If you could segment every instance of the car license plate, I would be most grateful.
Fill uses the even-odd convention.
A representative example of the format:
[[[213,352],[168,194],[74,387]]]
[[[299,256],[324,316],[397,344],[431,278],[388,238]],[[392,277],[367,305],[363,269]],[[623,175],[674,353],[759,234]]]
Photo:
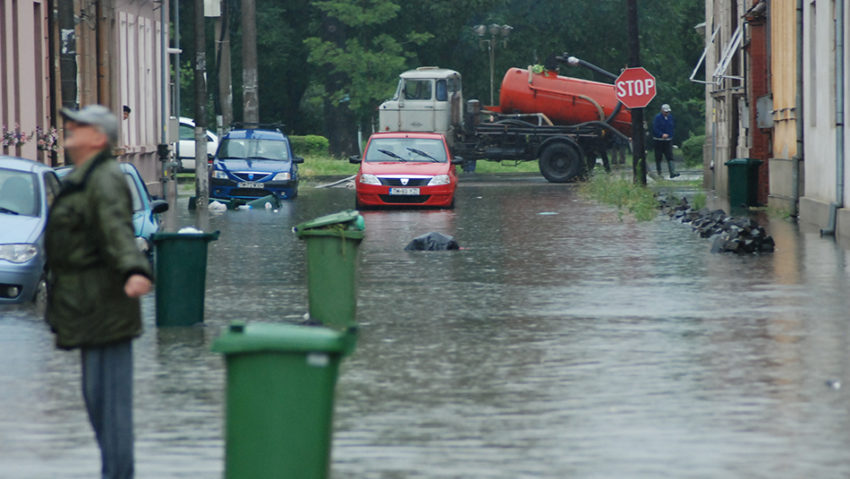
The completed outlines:
[[[390,195],[420,195],[420,188],[390,188]]]
[[[255,182],[239,182],[238,185],[239,188],[248,188],[263,189],[264,187],[263,183]]]

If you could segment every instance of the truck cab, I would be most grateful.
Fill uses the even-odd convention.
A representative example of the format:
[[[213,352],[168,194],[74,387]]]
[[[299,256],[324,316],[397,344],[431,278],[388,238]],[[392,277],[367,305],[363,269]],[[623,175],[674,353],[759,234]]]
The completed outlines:
[[[443,134],[450,143],[455,136],[462,128],[462,99],[461,76],[457,71],[435,67],[421,67],[401,73],[397,89],[393,97],[379,106],[379,119],[380,131],[434,132]]]

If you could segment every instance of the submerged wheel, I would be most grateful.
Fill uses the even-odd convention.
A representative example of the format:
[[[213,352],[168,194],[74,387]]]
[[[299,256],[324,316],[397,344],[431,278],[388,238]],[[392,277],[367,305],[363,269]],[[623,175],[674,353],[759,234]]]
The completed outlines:
[[[559,142],[546,147],[540,156],[539,162],[539,166],[541,173],[549,182],[558,183],[563,183],[575,180],[583,174],[585,170],[581,151],[577,146],[572,144]]]

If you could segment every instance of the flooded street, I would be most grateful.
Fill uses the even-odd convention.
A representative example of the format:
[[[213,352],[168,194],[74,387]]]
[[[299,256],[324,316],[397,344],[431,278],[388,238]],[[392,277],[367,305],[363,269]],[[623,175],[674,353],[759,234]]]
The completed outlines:
[[[463,177],[454,210],[368,211],[359,264],[358,319],[362,327],[356,353],[344,361],[337,389],[332,467],[333,478],[656,478],[660,477],[835,478],[850,476],[850,307],[846,251],[832,241],[780,219],[761,220],[777,243],[775,254],[743,257],[710,253],[712,243],[664,216],[641,224],[579,196],[574,185],[551,185],[537,175]],[[353,190],[304,188],[297,199],[275,211],[231,211],[210,217],[207,230],[221,230],[220,240],[210,243],[204,326],[156,329],[153,294],[143,300],[146,333],[134,343],[135,377],[136,469],[139,478],[219,478],[223,469],[223,360],[209,346],[230,321],[300,321],[306,311],[305,250],[290,227],[317,216],[354,206]],[[32,307],[0,309],[0,475],[4,478],[91,478],[99,469],[98,451],[84,411],[79,384],[79,353],[55,351],[49,331]],[[411,238],[432,231],[454,235],[463,250],[452,252],[403,252]],[[175,226],[198,225],[182,197],[176,211]]]

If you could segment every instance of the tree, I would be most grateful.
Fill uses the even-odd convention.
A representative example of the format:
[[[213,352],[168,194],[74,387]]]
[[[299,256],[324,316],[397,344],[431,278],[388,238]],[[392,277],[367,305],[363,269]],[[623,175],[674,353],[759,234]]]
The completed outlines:
[[[346,155],[358,152],[356,140],[356,125],[369,121],[376,105],[391,95],[397,75],[406,68],[408,61],[415,58],[415,54],[405,48],[410,45],[420,45],[432,38],[431,34],[403,30],[392,24],[400,9],[399,5],[390,0],[362,0],[355,2],[330,0],[313,2],[313,6],[321,12],[320,35],[305,39],[304,44],[309,52],[308,61],[317,68],[313,72],[316,79],[323,85],[325,93],[324,106],[326,132],[329,138],[331,155]]]

